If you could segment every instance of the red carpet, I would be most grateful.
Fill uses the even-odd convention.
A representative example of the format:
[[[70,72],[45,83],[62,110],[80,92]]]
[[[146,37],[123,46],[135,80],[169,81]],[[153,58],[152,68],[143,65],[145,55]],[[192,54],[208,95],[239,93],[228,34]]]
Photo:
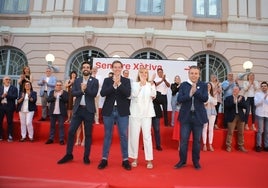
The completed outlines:
[[[66,145],[60,146],[56,140],[54,144],[48,145],[44,144],[48,135],[48,122],[42,123],[34,122],[36,141],[33,143],[28,142],[22,143],[18,142],[19,134],[17,133],[15,142],[9,143],[5,140],[0,142],[1,157],[0,158],[0,187],[6,188],[47,187],[81,188],[102,187],[120,187],[124,188],[139,187],[144,188],[159,187],[173,187],[180,188],[185,187],[189,188],[194,187],[244,187],[253,188],[257,187],[264,188],[268,187],[267,177],[266,172],[268,168],[268,152],[264,152],[258,153],[249,148],[249,153],[242,153],[235,150],[229,153],[222,149],[223,138],[225,133],[221,130],[215,131],[215,152],[201,152],[201,162],[202,169],[198,171],[193,168],[191,161],[191,151],[188,152],[188,159],[187,166],[178,170],[172,169],[178,160],[177,141],[172,140],[172,128],[161,126],[161,132],[163,147],[163,151],[154,150],[154,168],[151,170],[146,169],[146,164],[144,160],[144,154],[141,148],[139,152],[139,162],[138,167],[128,171],[124,170],[121,166],[121,156],[119,143],[116,129],[115,129],[113,142],[110,153],[108,167],[103,170],[98,170],[97,166],[101,157],[103,134],[103,125],[94,126],[93,143],[90,157],[91,161],[91,165],[84,165],[82,160],[83,156],[83,148],[79,146],[74,147],[74,159],[72,162],[62,165],[55,164],[65,153]],[[252,131],[247,131],[248,139],[255,135]],[[255,142],[251,140],[250,143]]]

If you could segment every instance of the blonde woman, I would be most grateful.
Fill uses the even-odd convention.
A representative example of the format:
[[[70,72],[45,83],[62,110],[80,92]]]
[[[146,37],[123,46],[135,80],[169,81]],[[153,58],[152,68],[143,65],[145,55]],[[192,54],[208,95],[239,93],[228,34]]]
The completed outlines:
[[[214,151],[214,149],[212,145],[214,132],[214,125],[217,113],[215,107],[217,104],[217,99],[218,98],[214,97],[213,87],[211,83],[209,81],[208,86],[208,100],[205,104],[205,107],[207,112],[208,120],[209,120],[208,122],[204,124],[203,129],[202,135],[203,143],[203,151],[207,151],[207,144],[206,146],[207,140],[207,136],[208,134],[209,145],[209,149],[210,151]]]
[[[214,96],[217,100],[217,105],[215,106],[217,114],[218,114],[220,105],[222,104],[222,89],[221,84],[218,80],[217,76],[213,74],[210,77],[210,82],[212,85],[213,92]],[[216,114],[215,124],[214,128],[217,129],[219,129],[219,126],[217,124],[217,116]]]
[[[254,131],[256,131],[255,122],[255,108],[254,97],[255,93],[259,90],[259,82],[255,80],[255,76],[252,72],[247,75],[247,81],[244,81],[243,83],[244,95],[246,102],[247,107],[246,109],[245,116],[246,114],[245,126],[245,130],[249,130],[248,121],[249,117],[249,113],[251,112],[252,118],[252,125],[251,129]]]
[[[138,162],[138,158],[139,138],[140,132],[142,129],[145,157],[146,162],[147,160],[147,168],[152,170],[153,166],[152,159],[153,161],[153,151],[151,131],[152,117],[154,117],[155,113],[153,105],[153,100],[156,96],[156,90],[154,82],[149,82],[148,79],[149,75],[148,70],[144,68],[139,68],[137,82],[131,82],[131,98],[130,109],[129,126],[128,149],[129,157],[135,160],[131,163],[132,167],[137,167]]]

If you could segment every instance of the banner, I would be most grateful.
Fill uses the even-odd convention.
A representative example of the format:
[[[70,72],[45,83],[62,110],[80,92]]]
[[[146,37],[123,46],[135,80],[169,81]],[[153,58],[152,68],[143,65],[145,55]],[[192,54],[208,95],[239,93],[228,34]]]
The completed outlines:
[[[137,80],[138,70],[141,66],[146,67],[149,71],[149,81],[153,74],[157,74],[157,70],[158,68],[162,68],[167,80],[170,84],[172,84],[176,75],[180,76],[182,82],[187,80],[188,78],[188,74],[189,66],[196,65],[197,65],[197,61],[193,61],[171,60],[166,60],[144,59],[138,59],[116,58],[93,58],[93,66],[97,67],[98,69],[98,77],[100,85],[101,86],[102,86],[103,80],[106,76],[107,78],[110,71],[111,73],[111,65],[113,61],[118,60],[122,62],[123,66],[123,70],[128,70],[129,72],[129,77],[132,81],[136,81]],[[171,91],[169,88],[168,97],[168,110],[171,111],[171,103],[170,105],[171,99],[170,101],[171,95]],[[102,107],[103,99],[101,99],[100,102],[100,108]]]

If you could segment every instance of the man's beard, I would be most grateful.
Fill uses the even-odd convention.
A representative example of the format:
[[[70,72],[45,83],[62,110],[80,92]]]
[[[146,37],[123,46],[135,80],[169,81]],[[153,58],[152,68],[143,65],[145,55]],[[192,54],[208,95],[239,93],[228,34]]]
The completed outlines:
[[[89,76],[90,75],[90,71],[84,71],[83,74],[85,76]]]

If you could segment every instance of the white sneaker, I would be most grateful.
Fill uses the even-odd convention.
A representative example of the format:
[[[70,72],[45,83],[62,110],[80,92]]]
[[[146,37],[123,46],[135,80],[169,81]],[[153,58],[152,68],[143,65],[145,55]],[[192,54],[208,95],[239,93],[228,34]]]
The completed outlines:
[[[13,139],[11,135],[9,135],[7,141],[9,142],[13,142]]]

